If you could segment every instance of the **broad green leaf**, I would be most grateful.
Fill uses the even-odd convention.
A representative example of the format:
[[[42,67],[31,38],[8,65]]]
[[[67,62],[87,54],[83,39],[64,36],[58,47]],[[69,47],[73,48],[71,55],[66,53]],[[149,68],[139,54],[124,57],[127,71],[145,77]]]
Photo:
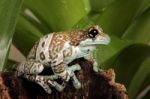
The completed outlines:
[[[127,88],[129,88],[130,82],[131,84],[132,79],[135,75],[135,73],[141,68],[139,67],[143,65],[141,65],[145,60],[146,58],[150,56],[150,47],[146,45],[140,44],[135,44],[133,45],[132,45],[123,50],[117,58],[115,62],[114,63],[114,68],[116,72],[117,76],[117,80],[122,83],[124,83]]]
[[[93,12],[100,12],[104,10],[106,8],[112,3],[116,0],[90,0],[91,4],[90,2],[91,6],[92,13]]]
[[[91,21],[88,17],[84,17],[79,21],[77,21],[79,22],[72,27],[76,29],[81,28],[85,28],[94,24],[93,21]]]
[[[115,0],[90,0],[91,7],[91,11],[88,15],[89,18],[95,22],[96,22],[99,17],[100,17],[107,7],[109,7],[109,5],[113,3]],[[100,25],[100,24],[99,23],[99,25]]]
[[[146,58],[139,67],[135,74],[134,75],[128,88],[129,95],[131,99],[135,99],[136,96],[141,87],[143,87],[144,80],[145,80],[147,76],[150,72],[150,57]],[[150,52],[149,55],[150,56]]]
[[[13,42],[16,47],[26,56],[27,56],[27,55],[35,42],[43,35],[39,29],[35,27],[32,23],[22,16],[20,16],[16,27],[16,31],[13,38]]]
[[[109,45],[103,46],[104,45],[99,46],[94,54],[95,54],[95,56],[97,59],[99,66],[105,68],[112,67],[111,65],[113,61],[114,61],[116,56],[126,47],[130,44],[129,43],[113,35],[110,35],[111,41]]]
[[[23,14],[19,16],[22,17],[23,17],[28,21],[36,28],[40,31],[41,31],[42,35],[43,34],[51,33],[52,31],[52,30],[48,28],[43,24],[40,23],[42,22],[40,22],[37,20],[36,20],[30,16],[26,15],[27,14]]]
[[[85,13],[89,13],[91,9],[90,0],[82,0],[84,5],[84,10],[87,12]]]
[[[7,57],[10,45],[12,40],[12,35],[13,37],[14,30],[16,23],[16,21],[19,11],[22,0],[0,0],[0,69],[1,71],[7,59]]]
[[[47,27],[52,29],[53,31],[57,31],[64,30],[68,29],[75,25],[82,17],[86,15],[86,12],[84,8],[84,4],[82,0],[43,0],[25,0],[24,5],[31,10],[41,22],[41,23],[46,25]]]
[[[149,33],[150,29],[150,8],[147,10],[133,22],[129,28],[127,29],[122,38],[123,38],[136,43],[142,43],[149,44],[150,42],[150,31]]]
[[[150,5],[150,1],[148,0],[144,0],[146,1],[141,2],[140,6],[135,17],[135,18],[141,16],[141,13],[142,15],[144,11],[145,12],[148,8],[149,10]]]
[[[145,80],[142,86],[143,86],[138,94],[138,95],[136,99],[149,99],[150,97],[150,72],[145,79]],[[143,93],[144,93],[144,94],[143,95]]]
[[[144,10],[141,10],[145,8],[145,6],[149,6],[150,0],[117,0],[114,2],[104,10],[101,16],[97,18],[96,23],[102,26],[105,31],[110,34],[114,34],[118,36],[121,36],[124,32],[125,30],[132,21],[137,15],[140,15],[138,14]]]

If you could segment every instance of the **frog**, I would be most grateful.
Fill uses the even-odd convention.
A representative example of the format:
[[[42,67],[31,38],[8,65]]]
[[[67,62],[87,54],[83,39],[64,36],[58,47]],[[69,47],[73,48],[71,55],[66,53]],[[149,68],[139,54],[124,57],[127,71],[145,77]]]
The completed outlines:
[[[71,31],[63,32],[55,32],[47,34],[40,38],[34,45],[31,49],[25,61],[20,62],[16,67],[17,76],[20,77],[24,78],[28,80],[37,83],[49,94],[53,93],[51,87],[54,87],[57,91],[62,92],[65,87],[67,82],[71,80],[72,83],[75,89],[80,89],[82,85],[75,75],[75,71],[77,71],[81,70],[81,68],[79,64],[75,64],[71,66],[67,65],[73,61],[73,60],[81,58],[84,58],[89,61],[92,61],[93,65],[93,70],[96,72],[100,71],[99,70],[98,65],[95,58],[91,54],[95,48],[99,45],[108,45],[110,41],[110,36],[109,38],[108,34],[104,33],[101,27],[97,25],[93,25],[83,29],[76,29]],[[52,75],[40,75],[40,74],[46,67],[50,67],[52,69],[53,73]],[[64,82],[60,84],[56,81],[58,79],[60,79]]]

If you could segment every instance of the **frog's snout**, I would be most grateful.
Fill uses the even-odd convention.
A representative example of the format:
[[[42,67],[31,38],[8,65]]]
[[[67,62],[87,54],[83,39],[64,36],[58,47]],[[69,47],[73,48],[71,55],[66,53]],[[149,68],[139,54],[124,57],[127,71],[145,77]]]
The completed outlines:
[[[99,36],[98,39],[99,44],[109,45],[107,44],[109,44],[111,40],[109,36],[107,34],[103,34]]]
[[[104,40],[106,45],[108,45],[110,43],[111,39],[106,33],[105,39],[106,40]]]

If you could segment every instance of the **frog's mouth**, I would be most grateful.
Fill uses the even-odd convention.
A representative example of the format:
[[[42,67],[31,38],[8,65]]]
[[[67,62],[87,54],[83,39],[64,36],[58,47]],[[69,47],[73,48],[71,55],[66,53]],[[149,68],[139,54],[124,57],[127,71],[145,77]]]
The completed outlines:
[[[99,44],[108,45],[109,44],[111,40],[109,36],[105,34],[105,36],[100,36],[94,41]]]
[[[110,42],[110,37],[107,35],[106,34],[103,38],[102,36],[96,38],[95,40],[89,39],[86,40],[81,42],[79,46],[91,46],[104,45],[108,45]]]

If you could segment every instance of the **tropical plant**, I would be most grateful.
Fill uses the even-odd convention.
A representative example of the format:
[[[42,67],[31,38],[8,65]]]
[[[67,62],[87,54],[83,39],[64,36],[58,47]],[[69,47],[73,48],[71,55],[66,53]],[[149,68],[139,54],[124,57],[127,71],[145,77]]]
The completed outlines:
[[[14,36],[13,34],[14,28],[16,21],[16,17],[18,13],[18,8],[21,4],[21,0],[11,0],[7,1],[5,0],[1,0],[0,3],[0,62],[0,67],[6,69],[14,63],[7,58],[9,51],[9,47],[11,43],[11,39],[13,38],[12,42],[19,50],[22,54],[26,56],[36,40],[40,38],[42,35],[56,31],[63,31],[70,30],[74,28],[83,28],[89,25],[96,24],[100,25],[106,33],[110,35],[111,39],[111,43],[107,46],[99,46],[96,52],[94,53],[97,58],[100,68],[106,69],[111,68],[115,69],[116,74],[116,78],[118,82],[124,83],[127,88],[129,95],[130,99],[140,98],[145,99],[150,99],[150,92],[147,92],[147,89],[150,90],[149,85],[150,87],[150,45],[149,47],[150,41],[150,0],[43,0],[25,0],[23,3],[15,30]],[[5,64],[6,60],[8,60],[6,66]]]

